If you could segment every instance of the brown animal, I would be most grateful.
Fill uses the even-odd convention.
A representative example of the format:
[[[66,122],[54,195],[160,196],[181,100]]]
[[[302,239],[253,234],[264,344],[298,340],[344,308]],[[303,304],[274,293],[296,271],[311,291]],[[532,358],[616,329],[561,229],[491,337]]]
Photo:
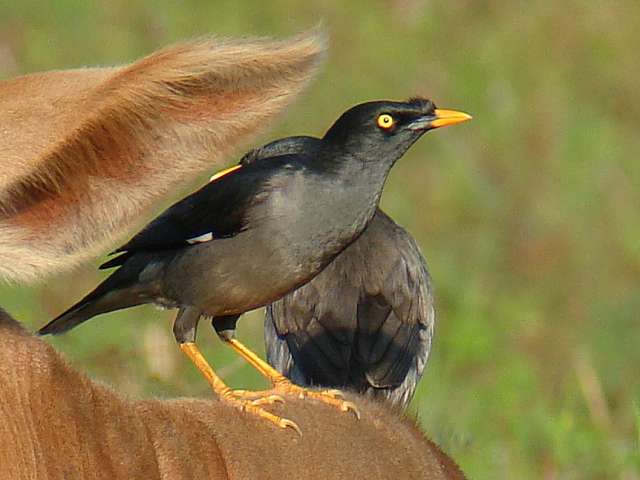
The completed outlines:
[[[382,404],[349,397],[359,405],[363,417],[359,421],[328,406],[288,397],[286,405],[271,407],[276,414],[285,415],[300,425],[304,434],[302,438],[293,432],[278,429],[256,417],[242,414],[221,402],[209,400],[181,399],[168,401],[127,399],[71,368],[51,346],[32,336],[4,314],[0,319],[0,380],[0,479],[77,479],[105,478],[114,479],[205,479],[360,479],[455,479],[463,477],[456,465],[408,421]]]
[[[313,35],[282,42],[193,42],[166,49],[126,67],[37,74],[0,83],[0,139],[3,167],[0,177],[0,275],[17,280],[32,279],[73,266],[103,250],[134,227],[164,195],[220,161],[226,151],[266,122],[298,91],[311,76],[322,51],[322,42]],[[454,463],[408,421],[385,407],[356,397],[363,419],[359,421],[327,406],[287,397],[287,404],[273,406],[274,413],[294,419],[305,433],[303,437],[278,429],[214,400],[129,400],[71,368],[52,347],[30,334],[0,309],[0,479],[166,478],[260,479],[281,478],[412,478],[431,479],[464,478]]]

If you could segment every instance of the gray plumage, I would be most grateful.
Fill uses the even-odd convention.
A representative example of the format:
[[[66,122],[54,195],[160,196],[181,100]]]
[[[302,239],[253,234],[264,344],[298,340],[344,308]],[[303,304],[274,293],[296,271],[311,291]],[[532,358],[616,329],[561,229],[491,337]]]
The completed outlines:
[[[265,319],[265,339],[268,362],[296,383],[355,390],[368,395],[385,399],[402,408],[407,406],[422,375],[429,354],[434,329],[435,315],[430,278],[425,262],[413,238],[381,210],[377,210],[373,219],[362,235],[311,281],[267,307]]]

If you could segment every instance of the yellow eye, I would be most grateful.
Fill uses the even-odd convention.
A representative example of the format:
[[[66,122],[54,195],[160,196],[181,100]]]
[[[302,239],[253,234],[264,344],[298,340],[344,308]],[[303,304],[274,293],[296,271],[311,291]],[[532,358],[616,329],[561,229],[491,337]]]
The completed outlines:
[[[388,114],[381,114],[377,119],[377,124],[380,128],[387,129],[391,128],[394,124],[394,120],[392,116]]]

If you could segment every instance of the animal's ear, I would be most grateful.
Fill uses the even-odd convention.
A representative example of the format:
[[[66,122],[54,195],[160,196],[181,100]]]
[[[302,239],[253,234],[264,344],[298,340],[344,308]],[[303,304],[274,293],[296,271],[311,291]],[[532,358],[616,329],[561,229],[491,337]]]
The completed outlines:
[[[255,40],[235,41],[202,40],[170,46],[130,65],[113,68],[99,68],[41,73],[0,82],[0,163],[0,278],[27,279],[72,266],[101,252],[126,235],[148,215],[150,207],[169,191],[173,191],[198,174],[216,169],[229,150],[273,121],[266,121],[282,109],[303,87],[313,74],[324,50],[323,38],[314,33],[284,41]]]

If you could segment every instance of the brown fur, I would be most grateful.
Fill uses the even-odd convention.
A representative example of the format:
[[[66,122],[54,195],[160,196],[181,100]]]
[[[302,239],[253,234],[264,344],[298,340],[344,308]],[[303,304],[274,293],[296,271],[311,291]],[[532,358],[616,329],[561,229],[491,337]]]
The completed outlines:
[[[192,42],[168,48],[127,67],[44,73],[0,82],[0,139],[3,167],[0,171],[0,276],[19,280],[30,279],[77,264],[112,244],[115,236],[123,236],[157,200],[203,170],[211,170],[227,151],[283,107],[312,74],[323,45],[314,35],[285,42]],[[181,479],[380,478],[463,479],[458,467],[412,424],[383,406],[352,397],[361,406],[362,420],[317,403],[288,398],[285,406],[273,406],[273,411],[297,422],[305,433],[303,438],[213,400],[129,400],[74,370],[52,347],[30,334],[0,309],[0,479],[157,479]]]
[[[2,148],[0,179],[0,277],[23,280],[71,267],[102,252],[142,223],[153,204],[200,173],[220,167],[225,155],[242,140],[256,133],[300,91],[314,71],[323,51],[323,42],[317,35],[309,35],[282,42],[262,40],[240,42],[204,40],[180,44],[164,49],[128,66],[39,73],[0,82],[0,144]],[[51,217],[56,217],[56,228],[51,228]]]
[[[362,478],[375,479],[464,479],[457,466],[409,422],[382,405],[353,397],[361,409],[362,420],[317,403],[289,398],[284,406],[272,406],[271,410],[296,421],[304,433],[301,439],[292,430],[280,430],[272,425],[213,400],[182,399],[167,401],[126,399],[74,370],[47,344],[29,334],[6,315],[0,314],[0,383],[0,479],[32,478],[45,479],[137,478],[279,479],[285,478],[326,479]]]

